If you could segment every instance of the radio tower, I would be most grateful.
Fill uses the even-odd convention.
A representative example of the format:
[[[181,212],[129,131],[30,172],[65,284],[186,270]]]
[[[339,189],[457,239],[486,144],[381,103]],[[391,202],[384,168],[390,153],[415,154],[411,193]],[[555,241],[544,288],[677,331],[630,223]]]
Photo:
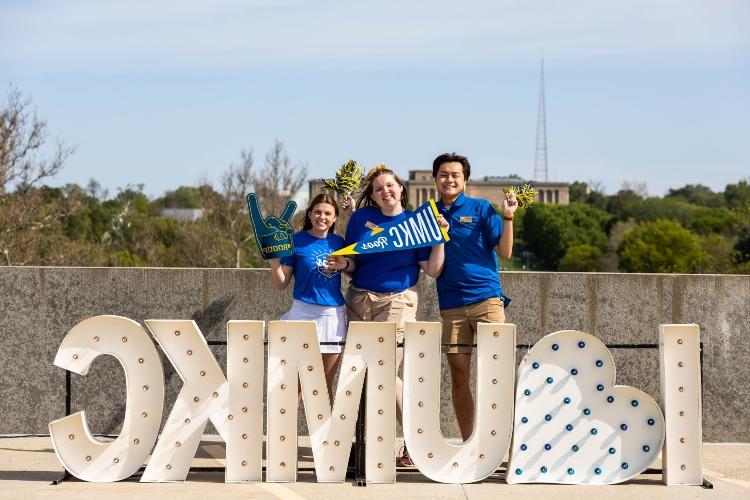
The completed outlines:
[[[548,182],[547,144],[546,135],[545,89],[544,84],[544,58],[542,54],[541,65],[541,74],[539,96],[536,143],[533,180]]]

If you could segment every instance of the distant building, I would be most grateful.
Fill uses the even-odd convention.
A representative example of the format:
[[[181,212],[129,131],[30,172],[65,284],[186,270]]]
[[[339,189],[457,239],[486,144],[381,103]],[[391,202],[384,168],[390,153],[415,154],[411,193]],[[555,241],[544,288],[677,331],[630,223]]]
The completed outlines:
[[[565,205],[569,205],[569,183],[563,182],[555,182],[527,181],[515,176],[510,177],[486,176],[477,180],[472,178],[467,182],[465,191],[468,196],[486,199],[492,203],[499,206],[502,201],[504,187],[530,184],[539,192],[536,202],[541,203]],[[415,208],[430,199],[438,200],[438,196],[432,176],[432,170],[410,170],[407,183],[409,202]],[[321,181],[317,179],[309,180],[309,200],[323,191],[323,186]]]
[[[175,208],[163,208],[160,214],[164,217],[168,217],[176,219],[183,222],[193,222],[198,220],[203,217],[203,209]]]

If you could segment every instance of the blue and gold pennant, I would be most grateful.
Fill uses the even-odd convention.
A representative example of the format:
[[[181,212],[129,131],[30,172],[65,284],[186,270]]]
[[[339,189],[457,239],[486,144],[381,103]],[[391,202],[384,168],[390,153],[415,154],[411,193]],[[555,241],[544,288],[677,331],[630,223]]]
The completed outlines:
[[[449,241],[447,230],[438,226],[438,218],[439,214],[434,200],[430,200],[418,208],[407,217],[401,221],[376,227],[366,234],[357,242],[333,253],[330,255],[351,255],[392,251],[410,249],[428,246],[432,246]]]

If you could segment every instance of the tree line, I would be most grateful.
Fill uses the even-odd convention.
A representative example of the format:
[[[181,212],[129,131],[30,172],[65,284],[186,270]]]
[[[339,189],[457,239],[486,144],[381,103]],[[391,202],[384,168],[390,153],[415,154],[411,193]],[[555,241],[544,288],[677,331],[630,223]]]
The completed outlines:
[[[0,108],[0,259],[1,265],[203,267],[265,267],[259,255],[248,216],[245,195],[255,191],[266,213],[280,213],[284,205],[306,184],[307,164],[291,162],[281,142],[277,140],[257,166],[252,150],[242,151],[237,161],[226,168],[217,184],[205,179],[192,186],[180,186],[153,200],[144,194],[142,185],[130,185],[110,194],[93,179],[85,186],[73,184],[53,188],[49,184],[75,150],[61,142],[49,147],[46,122],[31,109],[31,102],[12,86]],[[688,185],[671,191],[664,197],[645,197],[645,185],[628,185],[610,197],[604,194],[600,186],[577,182],[570,184],[570,205],[535,204],[516,213],[516,236],[510,269],[573,271],[710,273],[750,273],[750,187],[747,180],[741,180],[718,193],[703,185]],[[200,216],[189,220],[166,215],[165,209],[200,209]],[[300,228],[304,210],[297,211],[295,223]],[[346,227],[346,220],[340,220],[339,231]]]
[[[570,187],[570,204],[566,206],[535,204],[518,214],[515,268],[525,265],[524,258],[529,259],[532,269],[587,272],[710,273],[750,273],[750,186],[747,179],[726,186],[723,192],[715,192],[703,185],[688,185],[671,190],[663,197],[647,197],[644,190],[626,186],[615,194],[608,196],[582,182],[573,182]]]

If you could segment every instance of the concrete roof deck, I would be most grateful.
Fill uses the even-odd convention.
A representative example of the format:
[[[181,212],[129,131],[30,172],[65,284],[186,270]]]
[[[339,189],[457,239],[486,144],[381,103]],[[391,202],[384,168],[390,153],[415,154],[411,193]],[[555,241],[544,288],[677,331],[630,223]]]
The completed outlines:
[[[50,483],[62,476],[63,469],[55,454],[49,437],[0,437],[0,498],[100,498],[104,496],[126,498],[178,495],[182,498],[225,498],[229,497],[283,499],[325,498],[338,499],[428,498],[487,499],[522,496],[526,498],[556,498],[567,494],[579,499],[624,499],[657,498],[682,500],[690,498],[731,499],[750,499],[750,443],[732,444],[703,444],[704,477],[714,485],[713,490],[695,486],[664,486],[659,474],[644,474],[623,484],[611,486],[508,485],[500,475],[493,475],[482,483],[449,485],[432,482],[417,471],[399,471],[396,483],[357,487],[352,479],[344,483],[316,483],[313,471],[301,471],[297,483],[264,483],[224,484],[224,472],[191,472],[185,483],[139,483],[135,477],[116,483],[87,483],[72,479],[55,486]],[[205,436],[193,463],[194,467],[222,467],[224,463],[224,444],[217,436]],[[312,461],[308,438],[300,437],[300,468],[311,469]],[[662,465],[659,458],[652,466],[658,469]]]

